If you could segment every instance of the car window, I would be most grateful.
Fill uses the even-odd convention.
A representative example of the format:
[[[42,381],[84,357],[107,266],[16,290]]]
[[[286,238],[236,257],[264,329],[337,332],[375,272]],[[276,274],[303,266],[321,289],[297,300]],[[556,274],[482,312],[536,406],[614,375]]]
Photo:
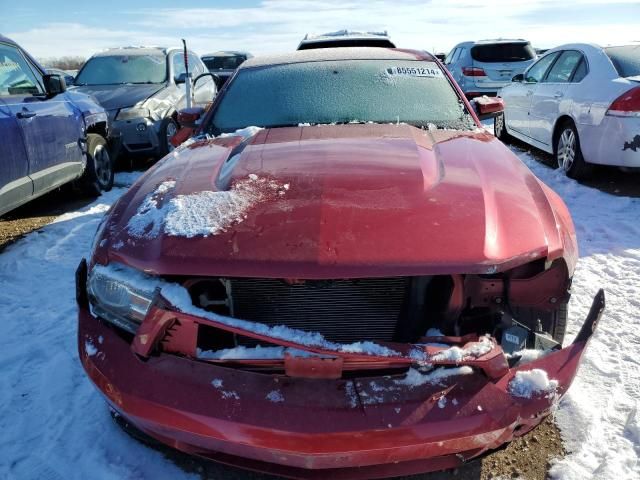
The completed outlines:
[[[577,83],[583,80],[586,75],[588,71],[587,66],[586,59],[583,57],[577,67],[571,80],[571,82],[576,83]]]
[[[609,47],[604,49],[605,53],[608,55],[617,71],[621,77],[630,77],[640,75],[640,45],[627,45],[629,46]]]
[[[475,124],[457,93],[440,67],[434,62],[387,60],[350,60],[295,63],[240,70],[219,103],[208,131],[215,134],[230,132],[252,125],[263,127],[296,126],[301,123],[318,124],[345,123],[405,123],[426,128],[440,127],[465,130],[475,128]]]
[[[88,60],[76,78],[75,85],[108,85],[131,84],[146,84],[163,83],[166,79],[166,57],[162,52],[143,54],[117,54],[93,57]]]
[[[562,52],[558,59],[553,65],[549,73],[544,81],[548,83],[564,83],[569,82],[574,71],[582,59],[582,55],[580,52],[573,50],[569,50]]]
[[[0,96],[22,95],[29,94],[38,94],[43,93],[43,89],[38,79],[29,65],[18,49],[12,46],[0,44]]]
[[[453,62],[454,55],[455,55],[458,50],[457,46],[456,48],[452,49],[446,57],[444,61],[445,64],[449,64]]]
[[[515,62],[533,60],[536,56],[535,51],[531,45],[527,42],[515,42],[513,43],[502,43],[477,45],[471,48],[471,56],[474,61],[486,63]]]
[[[531,66],[525,73],[525,82],[532,83],[537,83],[541,81],[552,63],[556,59],[560,52],[554,52],[543,57]]]

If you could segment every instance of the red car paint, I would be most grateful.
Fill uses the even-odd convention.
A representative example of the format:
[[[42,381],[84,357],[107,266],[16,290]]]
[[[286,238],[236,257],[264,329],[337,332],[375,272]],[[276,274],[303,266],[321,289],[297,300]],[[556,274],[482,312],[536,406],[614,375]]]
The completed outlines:
[[[396,384],[404,375],[344,379],[302,379],[230,369],[163,353],[142,360],[115,330],[96,320],[85,308],[80,308],[78,334],[79,354],[85,370],[113,408],[145,433],[180,450],[245,468],[296,478],[382,478],[456,467],[529,431],[540,423],[570,386],[582,356],[604,308],[604,296],[601,290],[596,298],[588,317],[573,344],[519,368],[515,368],[493,381],[479,374],[448,378],[435,385],[427,384],[413,388]],[[557,395],[535,395],[530,399],[512,397],[508,390],[509,383],[518,370],[545,369],[558,383]],[[285,401],[275,403],[266,398],[273,389],[281,392]],[[99,346],[99,352],[90,355],[84,346],[88,342]],[[444,395],[449,400],[443,405],[437,403]],[[354,398],[348,394],[350,388],[357,392]]]
[[[166,179],[176,179],[175,195],[216,189],[216,180],[233,147],[221,147],[218,140],[200,142],[163,161],[132,188],[115,207],[111,230],[118,233],[105,237],[110,243],[125,242],[121,249],[99,248],[97,254],[145,271],[163,275],[209,275],[212,271],[221,276],[253,276],[276,278],[334,278],[465,273],[494,273],[540,258],[566,257],[572,274],[577,249],[570,217],[561,216],[549,200],[549,193],[534,175],[499,141],[489,133],[448,131],[426,132],[408,125],[344,125],[271,129],[258,132],[236,162],[228,183],[256,174],[291,185],[285,197],[257,204],[242,223],[216,236],[187,238],[164,236],[128,243],[127,223],[147,195]]]
[[[549,270],[530,279],[514,280],[512,294],[523,304],[548,305],[555,290],[548,285],[566,287],[575,267],[578,249],[570,216],[562,200],[531,173],[505,146],[485,131],[424,131],[408,125],[364,125],[271,128],[255,134],[241,154],[230,161],[242,138],[230,137],[198,141],[161,160],[113,206],[97,238],[91,264],[117,262],[155,275],[282,278],[292,280],[451,274],[455,287],[449,310],[459,312],[467,298],[479,305],[493,299],[498,279],[483,283],[483,274],[495,274],[544,259]],[[498,345],[488,356],[461,363],[475,367],[472,375],[450,377],[438,384],[396,388],[411,360],[408,344],[391,344],[402,356],[395,358],[333,353],[264,337],[259,340],[332,355],[332,363],[286,359],[262,364],[282,368],[283,374],[266,374],[195,359],[197,328],[206,325],[248,336],[253,335],[200,317],[180,313],[160,299],[148,313],[133,342],[91,314],[86,303],[86,272],[79,276],[79,351],[84,368],[112,407],[143,432],[177,449],[243,467],[298,478],[377,478],[449,468],[494,449],[536,426],[570,385],[605,301],[597,298],[583,331],[572,345],[526,365],[523,369],[544,368],[559,384],[557,397],[539,395],[527,400],[509,395],[508,385],[518,369],[510,369]],[[225,189],[252,174],[290,185],[285,196],[265,199],[248,211],[243,221],[214,236],[129,238],[127,224],[144,200],[159,184],[169,179],[177,181],[171,196]],[[399,367],[398,374],[372,377],[365,369]],[[274,403],[265,398],[273,389],[281,391],[286,401]],[[380,386],[391,388],[372,404],[368,401]],[[98,354],[88,355],[85,342],[96,345],[100,337]],[[452,85],[475,119],[474,112],[453,80]],[[437,401],[444,396],[453,401],[440,408]],[[470,338],[441,340],[464,345]],[[216,107],[219,97],[205,115],[204,125]],[[347,394],[351,387],[356,391],[355,405]],[[224,392],[211,383],[220,379]]]

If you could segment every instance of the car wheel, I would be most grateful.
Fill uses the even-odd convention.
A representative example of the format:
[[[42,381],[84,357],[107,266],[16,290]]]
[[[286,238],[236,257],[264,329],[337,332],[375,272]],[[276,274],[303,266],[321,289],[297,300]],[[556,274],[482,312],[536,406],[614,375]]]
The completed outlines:
[[[103,191],[107,191],[111,190],[114,180],[114,166],[109,151],[106,140],[101,135],[90,133],[87,136],[87,161],[85,171],[81,181],[83,188],[88,195],[97,196]]]
[[[505,143],[510,143],[511,137],[508,133],[506,129],[505,122],[504,113],[499,113],[494,119],[494,135],[500,140]]]
[[[170,141],[172,137],[176,134],[178,130],[178,126],[176,122],[173,118],[169,117],[163,120],[160,128],[160,137],[159,141],[160,151],[160,156],[163,157],[169,153],[175,148]]]
[[[567,176],[574,179],[581,179],[587,177],[591,170],[591,166],[585,162],[581,151],[578,133],[573,123],[569,121],[562,124],[559,129],[555,138],[554,151],[555,159],[558,167],[562,169]]]
[[[531,308],[523,308],[513,307],[513,314],[516,320],[526,326],[531,330],[536,331],[541,327],[543,331],[551,335],[554,340],[562,345],[566,332],[568,316],[568,304],[560,304],[556,310],[550,312]]]

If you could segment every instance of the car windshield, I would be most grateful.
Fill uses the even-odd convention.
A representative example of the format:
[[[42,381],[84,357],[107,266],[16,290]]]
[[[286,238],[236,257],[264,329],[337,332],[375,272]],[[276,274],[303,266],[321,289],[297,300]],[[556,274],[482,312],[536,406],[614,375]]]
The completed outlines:
[[[640,45],[627,45],[629,46],[610,47],[605,49],[606,54],[608,55],[615,67],[618,73],[622,77],[631,77],[640,75]]]
[[[267,128],[305,124],[358,123],[405,123],[424,128],[473,129],[475,123],[443,71],[433,62],[385,60],[351,60],[296,63],[241,70],[232,82],[218,106],[207,129],[211,134],[228,133],[249,126],[258,126]]]
[[[89,60],[76,78],[75,85],[103,85],[126,84],[146,84],[163,83],[166,79],[167,75],[166,58],[164,54],[129,55],[114,55],[93,57]]]
[[[247,59],[243,56],[239,55],[235,56],[229,56],[225,56],[203,57],[202,59],[204,63],[209,70],[232,70],[238,67],[242,63]]]
[[[501,43],[481,45],[474,46],[471,50],[472,59],[477,62],[489,63],[510,62],[527,61],[536,58],[535,49],[528,43],[519,42],[517,43]]]

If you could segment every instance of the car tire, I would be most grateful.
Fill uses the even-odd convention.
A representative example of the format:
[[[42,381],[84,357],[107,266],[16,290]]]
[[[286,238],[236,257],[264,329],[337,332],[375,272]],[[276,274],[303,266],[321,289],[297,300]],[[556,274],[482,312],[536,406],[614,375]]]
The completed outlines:
[[[569,177],[577,180],[587,178],[591,172],[592,166],[585,161],[581,151],[579,136],[576,127],[572,121],[565,121],[560,126],[555,136],[554,143],[554,157],[556,165]]]
[[[106,140],[100,134],[89,133],[87,136],[87,145],[86,164],[85,171],[81,180],[81,184],[83,189],[88,195],[97,196],[103,191],[110,191],[114,182],[114,164],[109,151]]]
[[[566,304],[560,304],[556,310],[550,312],[532,308],[514,307],[513,312],[515,319],[533,331],[537,331],[540,323],[543,331],[551,335],[555,341],[562,345],[566,332],[568,316],[568,305]]]
[[[159,136],[159,153],[161,158],[171,152],[175,147],[171,144],[170,139],[177,133],[178,129],[178,125],[176,121],[171,117],[166,117],[162,122],[160,127]]]
[[[494,119],[494,135],[500,140],[504,143],[510,143],[512,137],[507,133],[505,122],[504,113],[499,113]]]

